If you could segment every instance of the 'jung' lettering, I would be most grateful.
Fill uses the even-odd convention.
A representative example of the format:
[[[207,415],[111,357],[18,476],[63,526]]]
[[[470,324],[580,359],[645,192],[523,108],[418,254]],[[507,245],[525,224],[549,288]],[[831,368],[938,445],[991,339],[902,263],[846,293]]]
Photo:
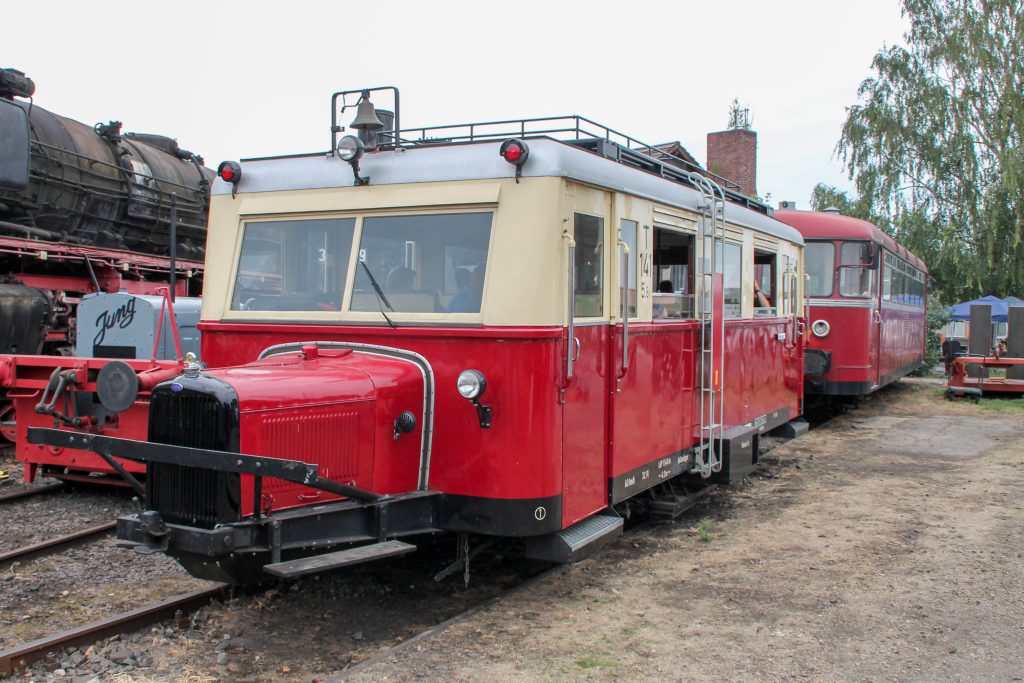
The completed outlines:
[[[126,303],[114,309],[102,312],[94,322],[99,329],[93,341],[93,345],[102,344],[105,338],[106,332],[116,327],[123,329],[127,328],[133,321],[136,309],[136,299],[131,296]]]

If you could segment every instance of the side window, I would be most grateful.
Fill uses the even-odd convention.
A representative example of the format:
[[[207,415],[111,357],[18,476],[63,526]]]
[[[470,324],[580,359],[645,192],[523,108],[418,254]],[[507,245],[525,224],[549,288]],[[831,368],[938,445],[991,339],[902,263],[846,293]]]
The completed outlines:
[[[754,254],[754,317],[770,317],[776,315],[776,311],[780,303],[778,298],[781,290],[776,287],[776,283],[780,277],[777,268],[777,254],[755,249]],[[787,269],[783,268],[783,272]]]
[[[627,258],[629,283],[622,281],[627,276],[626,272],[620,271],[620,289],[625,285],[627,302],[627,317],[632,318],[637,316],[637,295],[639,278],[638,265],[638,243],[637,239],[638,224],[635,220],[620,219],[620,238],[628,247],[629,253]]]
[[[739,318],[742,314],[742,247],[738,244],[727,242],[716,250],[716,256],[723,276],[724,302],[724,314],[726,318]]]
[[[251,222],[245,225],[230,310],[335,311],[340,309],[353,238],[355,218],[337,219]]]
[[[656,227],[654,233],[654,272],[652,317],[656,319],[673,318],[694,318],[693,262],[694,254],[694,236],[677,231]]]
[[[574,218],[575,261],[574,266],[575,289],[574,294],[574,317],[601,317],[605,314],[603,308],[604,298],[604,237],[603,218],[577,213]]]
[[[890,256],[886,253],[884,260],[882,286],[882,299],[885,301],[891,301],[892,297],[892,284],[893,274],[892,261]]]

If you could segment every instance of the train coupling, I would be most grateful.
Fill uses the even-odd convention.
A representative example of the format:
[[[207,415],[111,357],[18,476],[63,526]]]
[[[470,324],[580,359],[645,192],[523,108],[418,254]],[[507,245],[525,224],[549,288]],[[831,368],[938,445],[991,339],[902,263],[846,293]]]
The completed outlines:
[[[170,530],[163,520],[159,512],[151,509],[138,514],[136,518],[135,533],[134,537],[140,540],[118,540],[117,547],[131,549],[140,554],[147,555],[166,552],[169,546]]]

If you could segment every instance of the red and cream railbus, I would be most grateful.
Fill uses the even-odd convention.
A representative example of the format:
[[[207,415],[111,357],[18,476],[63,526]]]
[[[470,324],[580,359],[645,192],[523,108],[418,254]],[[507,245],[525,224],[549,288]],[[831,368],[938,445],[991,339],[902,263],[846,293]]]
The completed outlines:
[[[212,197],[202,318],[202,362],[151,390],[147,442],[54,430],[33,430],[31,440],[147,463],[145,512],[118,520],[119,538],[168,552],[197,575],[237,580],[302,574],[414,549],[397,538],[437,531],[526,538],[531,557],[572,561],[621,530],[621,507],[636,500],[678,511],[687,503],[679,482],[735,478],[756,463],[758,437],[801,414],[803,240],[796,230],[771,218],[768,208],[638,141],[578,117],[409,130],[371,106],[369,90],[334,94],[334,115],[348,96],[358,97],[357,136],[342,136],[332,120],[332,152],[222,163]],[[755,281],[766,297],[755,300]]]
[[[822,212],[779,210],[774,214],[777,219],[797,229],[805,238],[805,262],[809,331],[805,353],[805,386],[808,394],[831,396],[863,396],[910,373],[924,364],[926,338],[927,268],[924,262],[873,224],[829,210]]]

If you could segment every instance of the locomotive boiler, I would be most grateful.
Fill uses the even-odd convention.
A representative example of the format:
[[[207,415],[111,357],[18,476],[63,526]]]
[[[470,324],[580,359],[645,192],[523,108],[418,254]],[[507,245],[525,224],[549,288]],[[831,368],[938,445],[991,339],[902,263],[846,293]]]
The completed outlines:
[[[75,305],[85,293],[125,291],[136,294],[155,294],[171,280],[171,258],[178,257],[177,294],[198,295],[200,291],[211,171],[203,167],[203,158],[181,148],[171,137],[123,132],[118,120],[91,127],[43,109],[30,101],[36,87],[29,77],[13,69],[0,69],[0,331],[0,353],[16,353],[69,355],[76,344]],[[177,230],[172,246],[172,212]]]

